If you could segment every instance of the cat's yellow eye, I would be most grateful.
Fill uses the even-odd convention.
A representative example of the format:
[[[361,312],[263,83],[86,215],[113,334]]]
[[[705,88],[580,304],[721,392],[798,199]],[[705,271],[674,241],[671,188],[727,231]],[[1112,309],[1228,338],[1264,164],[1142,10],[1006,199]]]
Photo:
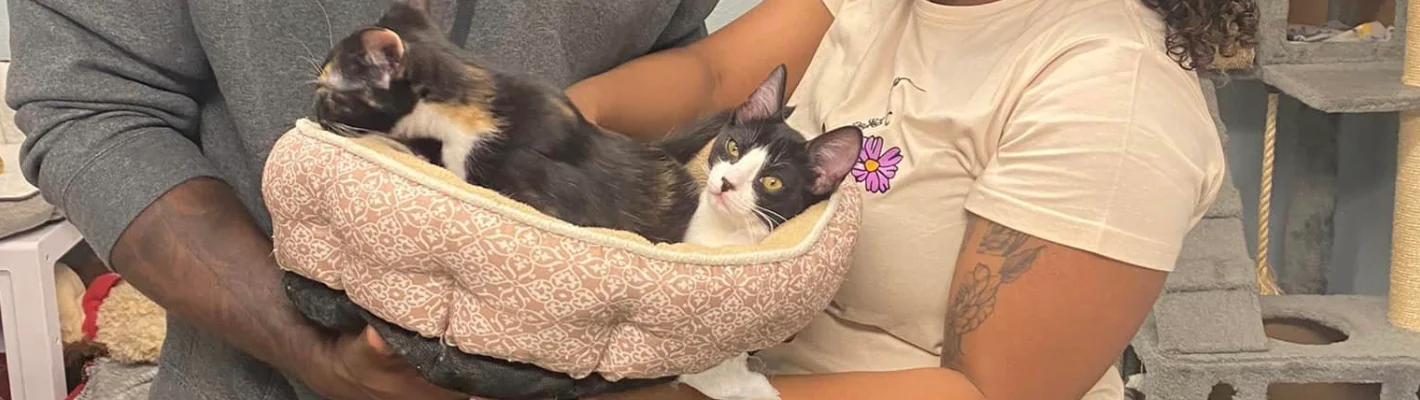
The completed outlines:
[[[729,139],[726,143],[726,150],[728,154],[732,157],[737,158],[739,157],[739,149],[737,143],[734,139]]]
[[[764,189],[770,192],[775,192],[782,189],[782,183],[777,177],[771,176],[767,176],[760,178],[760,182]]]

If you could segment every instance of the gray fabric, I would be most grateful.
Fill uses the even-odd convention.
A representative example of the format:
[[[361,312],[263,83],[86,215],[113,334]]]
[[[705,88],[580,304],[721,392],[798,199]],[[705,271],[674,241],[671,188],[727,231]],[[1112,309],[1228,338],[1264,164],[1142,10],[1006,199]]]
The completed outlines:
[[[1210,290],[1251,289],[1256,287],[1256,279],[1249,253],[1245,247],[1244,226],[1241,218],[1204,218],[1185,236],[1183,248],[1174,270],[1167,279],[1165,288],[1167,292],[1176,292]]]
[[[20,149],[25,137],[14,124],[14,110],[8,107],[0,107],[0,207],[6,207],[5,202],[16,202],[26,200],[38,194],[38,189],[26,181],[21,171]],[[0,62],[0,91],[4,88],[9,68],[9,62]],[[5,221],[0,218],[0,224]]]
[[[1211,218],[1224,218],[1229,217],[1238,218],[1242,217],[1243,208],[1241,195],[1231,177],[1231,173],[1225,174],[1225,181],[1219,192],[1215,201],[1211,208],[1206,213],[1206,217]]]
[[[1389,325],[1385,299],[1380,297],[1332,295],[1289,295],[1285,296],[1262,296],[1261,301],[1263,316],[1270,318],[1300,318],[1319,322],[1348,334],[1349,338],[1341,342],[1322,345],[1305,345],[1271,340],[1266,351],[1207,354],[1178,354],[1159,351],[1155,346],[1159,331],[1144,329],[1136,340],[1136,347],[1148,370],[1141,389],[1149,400],[1186,400],[1205,399],[1210,389],[1218,383],[1228,383],[1238,391],[1234,398],[1240,400],[1265,400],[1268,384],[1279,382],[1363,383],[1380,382],[1384,388],[1380,400],[1413,400],[1420,383],[1420,335]],[[1211,329],[1217,326],[1204,320],[1193,331]]]
[[[139,212],[168,189],[194,177],[217,177],[232,185],[261,227],[270,232],[270,221],[259,192],[263,166],[272,144],[297,119],[308,115],[312,98],[308,82],[331,40],[373,22],[389,2],[315,0],[261,1],[235,0],[9,0],[13,56],[6,102],[17,111],[17,125],[28,134],[22,154],[26,178],[69,217],[105,261],[118,235]],[[717,0],[537,0],[478,2],[467,45],[492,66],[541,76],[562,87],[650,52],[688,43],[706,34],[704,22]],[[287,399],[297,397],[285,378],[213,338],[175,319],[170,324],[161,362],[164,368],[152,390],[155,399]],[[452,0],[435,0],[432,9],[449,25]]]
[[[54,206],[45,201],[43,197],[36,195],[24,200],[16,201],[0,201],[0,240],[16,234],[27,231],[40,226],[47,222],[58,220],[61,216]]]
[[[151,400],[236,400],[319,399],[308,389],[248,355],[226,344],[220,340],[170,316],[167,325],[167,335],[162,347],[159,362],[159,372],[151,389]]]
[[[1189,354],[1261,351],[1266,349],[1267,341],[1258,317],[1259,311],[1258,297],[1252,289],[1234,289],[1223,291],[1210,291],[1167,293],[1155,304],[1153,316],[1157,330],[1157,341],[1154,346],[1158,351]]]
[[[1402,65],[1399,60],[1383,62],[1320,64],[1276,65],[1263,66],[1261,76],[1264,82],[1309,106],[1318,110],[1330,113],[1396,112],[1420,107],[1420,88],[1401,84]]]
[[[126,364],[117,362],[107,358],[97,358],[85,369],[87,378],[83,390],[76,396],[74,400],[148,400],[152,382],[158,371],[158,366],[153,364]]]
[[[1205,213],[1207,218],[1242,217],[1242,199],[1232,179],[1231,172],[1226,172],[1225,181],[1209,210]],[[1217,98],[1217,84],[1211,79],[1199,77],[1199,83],[1210,113],[1213,117],[1214,122],[1220,138],[1220,142],[1226,144],[1230,139],[1225,125],[1222,120]]]

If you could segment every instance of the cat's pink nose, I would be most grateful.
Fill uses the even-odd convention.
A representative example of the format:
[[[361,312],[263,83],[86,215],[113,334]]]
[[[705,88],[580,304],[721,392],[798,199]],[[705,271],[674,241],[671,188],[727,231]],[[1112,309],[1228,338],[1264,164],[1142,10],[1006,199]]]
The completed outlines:
[[[722,177],[722,181],[720,187],[720,193],[728,192],[734,189],[734,187],[727,178]]]

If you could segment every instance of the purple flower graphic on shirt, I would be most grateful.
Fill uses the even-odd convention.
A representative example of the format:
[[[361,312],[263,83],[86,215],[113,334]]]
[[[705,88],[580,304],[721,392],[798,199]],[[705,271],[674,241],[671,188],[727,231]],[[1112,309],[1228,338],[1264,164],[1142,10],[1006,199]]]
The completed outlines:
[[[896,175],[898,171],[898,165],[903,159],[900,148],[895,146],[883,152],[883,139],[878,136],[866,136],[858,160],[851,173],[857,182],[864,182],[867,190],[874,193],[884,193],[890,189],[890,182]]]

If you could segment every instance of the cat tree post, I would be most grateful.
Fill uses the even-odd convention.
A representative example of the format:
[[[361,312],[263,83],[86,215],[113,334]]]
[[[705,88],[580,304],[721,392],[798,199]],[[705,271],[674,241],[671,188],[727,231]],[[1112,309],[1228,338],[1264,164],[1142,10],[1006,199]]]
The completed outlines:
[[[1393,325],[1414,331],[1420,331],[1420,110],[1410,109],[1401,112],[1397,160],[1397,173],[1395,185],[1395,204],[1393,224],[1388,318]],[[1406,40],[1402,83],[1412,86],[1420,86],[1420,1],[1411,1],[1407,7]]]

